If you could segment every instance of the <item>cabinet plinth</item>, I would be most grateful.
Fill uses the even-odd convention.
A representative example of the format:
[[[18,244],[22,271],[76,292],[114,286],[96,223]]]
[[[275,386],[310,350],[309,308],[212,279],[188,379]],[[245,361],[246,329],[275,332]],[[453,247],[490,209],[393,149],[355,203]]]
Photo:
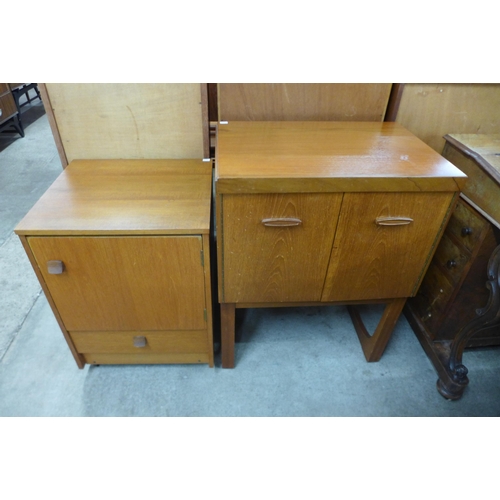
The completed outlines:
[[[212,167],[199,160],[132,160],[86,161],[80,160],[70,164],[16,228],[44,291],[79,367],[87,363],[101,364],[174,363],[207,363],[213,367],[209,239]]]
[[[445,226],[458,193],[467,178],[463,173],[397,123],[316,122],[229,122],[218,125],[216,156],[216,193],[219,300],[222,307],[222,366],[229,368],[234,366],[234,308],[309,305],[348,304],[367,361],[377,361],[382,354],[407,297],[415,295]],[[386,310],[373,336],[367,332],[355,310],[355,304],[372,302],[387,303]]]

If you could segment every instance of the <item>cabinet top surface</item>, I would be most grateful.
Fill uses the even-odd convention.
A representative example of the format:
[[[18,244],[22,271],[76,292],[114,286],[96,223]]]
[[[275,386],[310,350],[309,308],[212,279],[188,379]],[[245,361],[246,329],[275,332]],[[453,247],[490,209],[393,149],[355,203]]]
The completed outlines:
[[[500,134],[450,134],[444,137],[448,142],[452,144],[464,153],[478,162],[478,165],[488,172],[497,183],[500,184]]]
[[[230,183],[239,184],[252,182],[263,189],[266,181],[270,187],[273,181],[287,179],[302,179],[306,182],[316,179],[327,180],[339,179],[341,188],[346,189],[348,179],[353,190],[383,189],[390,188],[391,182],[395,189],[404,189],[405,183],[409,190],[438,190],[457,191],[465,181],[466,176],[447,160],[399,124],[390,122],[232,122],[218,124],[216,155],[216,181],[229,188]]]
[[[208,234],[210,224],[212,165],[200,160],[75,160],[64,170],[14,230],[18,235],[111,235],[115,234],[130,235],[149,234],[153,235],[184,234]]]

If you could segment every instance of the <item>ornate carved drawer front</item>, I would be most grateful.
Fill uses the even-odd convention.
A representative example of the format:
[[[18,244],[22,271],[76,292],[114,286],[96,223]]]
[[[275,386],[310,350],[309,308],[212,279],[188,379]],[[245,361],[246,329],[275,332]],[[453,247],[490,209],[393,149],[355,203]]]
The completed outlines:
[[[436,237],[451,205],[453,193],[346,193],[343,200],[341,212],[322,300],[327,301],[360,300],[414,296],[428,258],[436,242]]]
[[[312,194],[280,194],[224,195],[222,201],[223,279],[223,301],[228,302],[262,303],[308,301],[320,301],[335,233],[342,198],[341,194]]]
[[[468,252],[456,244],[454,240],[448,235],[448,231],[446,231],[443,236],[437,249],[433,260],[444,272],[452,283],[455,284],[461,279],[465,267],[469,261],[470,255]]]
[[[202,242],[199,236],[159,236],[155,237],[30,237],[28,240],[46,284],[67,330],[71,332],[79,331],[170,330],[197,330],[206,329],[204,275],[201,259]]]
[[[453,214],[447,227],[447,233],[451,234],[459,244],[463,245],[467,250],[472,251],[479,239],[482,231],[486,226],[488,224],[486,220],[475,214],[469,206],[461,200],[457,205],[457,206]]]
[[[429,268],[421,285],[415,301],[419,311],[420,320],[427,325],[432,330],[436,329],[442,321],[442,315],[449,303],[454,291],[453,285],[449,281],[439,266],[434,261]]]

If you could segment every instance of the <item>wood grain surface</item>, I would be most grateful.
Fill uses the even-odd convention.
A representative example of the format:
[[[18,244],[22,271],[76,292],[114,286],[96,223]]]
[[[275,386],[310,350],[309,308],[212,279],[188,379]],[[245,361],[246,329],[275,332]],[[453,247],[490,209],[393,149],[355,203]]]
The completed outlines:
[[[75,159],[196,158],[202,159],[205,155],[204,144],[204,133],[208,133],[208,124],[204,127],[203,120],[208,120],[208,114],[204,108],[200,84],[162,83],[110,83],[45,83],[46,89],[68,163]],[[205,141],[205,147],[209,144]]]
[[[201,259],[201,237],[134,237],[29,237],[28,241],[35,257],[40,271],[67,330],[71,331],[144,330],[197,330],[206,328],[204,313],[206,309],[204,275]],[[62,275],[48,274],[46,266],[47,260],[62,260],[66,269]]]
[[[391,90],[392,84],[306,83],[218,83],[219,120],[269,120],[273,121],[290,120],[364,121],[383,121]]]
[[[212,168],[210,163],[199,160],[82,160],[72,162],[60,175],[15,229],[17,234],[43,235],[128,234],[208,234],[210,221]]]
[[[443,84],[433,83],[424,84],[406,83],[402,94],[396,121],[404,126],[436,151],[441,152],[445,142],[443,138],[446,134],[496,134],[500,133],[500,84],[486,84],[452,83]]]
[[[467,178],[462,172],[397,123],[315,122],[230,122],[218,126],[218,139],[216,151],[216,176],[218,192],[268,192],[272,190],[301,192],[336,191],[380,191],[395,190],[399,191],[458,190]]]
[[[223,223],[220,234],[223,257],[223,301],[232,303],[245,302],[276,302],[315,301],[320,300],[334,236],[336,230],[342,195],[336,194],[259,194],[255,195],[224,195],[222,202]],[[302,224],[292,227],[266,227],[261,221],[275,217],[292,217],[300,220]]]
[[[338,229],[336,234],[322,300],[333,301],[407,297],[412,295],[428,260],[435,249],[436,240],[450,207],[453,197],[453,193],[346,193],[343,200]],[[382,216],[400,216],[413,218],[412,224],[401,226],[378,226],[375,222],[376,218]]]

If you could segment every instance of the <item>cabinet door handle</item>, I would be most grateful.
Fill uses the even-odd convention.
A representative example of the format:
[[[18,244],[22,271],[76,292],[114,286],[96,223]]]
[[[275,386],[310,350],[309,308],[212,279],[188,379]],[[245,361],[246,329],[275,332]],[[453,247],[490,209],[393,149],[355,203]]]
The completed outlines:
[[[64,264],[62,261],[58,260],[49,260],[51,261],[47,261],[47,270],[49,274],[61,274],[64,272],[65,268]]]
[[[142,348],[146,346],[147,344],[147,338],[144,336],[134,336],[133,339],[133,343],[134,347],[138,348]]]
[[[382,226],[394,226],[407,225],[413,222],[413,219],[406,217],[378,217],[374,220],[376,224]]]
[[[273,227],[287,227],[298,226],[302,224],[301,220],[297,218],[268,218],[261,221],[264,226]]]

